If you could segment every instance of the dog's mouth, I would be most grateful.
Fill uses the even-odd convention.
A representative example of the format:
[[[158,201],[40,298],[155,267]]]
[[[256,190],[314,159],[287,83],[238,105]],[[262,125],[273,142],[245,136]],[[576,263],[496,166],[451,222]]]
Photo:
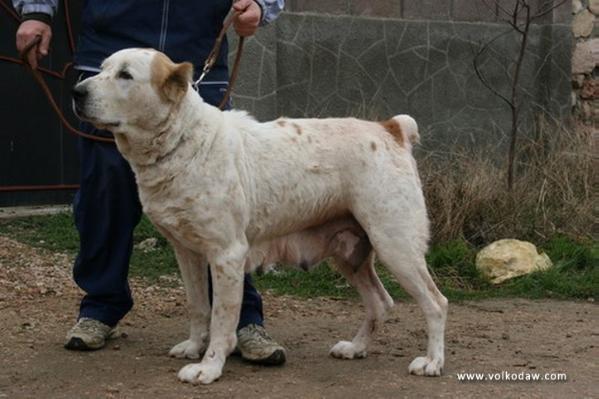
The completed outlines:
[[[75,115],[80,119],[85,119],[85,113],[81,106],[74,100],[72,102],[72,108]]]
[[[73,101],[73,111],[78,118],[84,121],[88,122],[101,129],[108,130],[118,127],[121,123],[117,121],[102,121],[94,117],[89,116],[85,111],[83,107],[82,107],[75,101]]]
[[[104,130],[113,130],[116,128],[120,126],[120,122],[105,122],[89,121],[97,127]]]

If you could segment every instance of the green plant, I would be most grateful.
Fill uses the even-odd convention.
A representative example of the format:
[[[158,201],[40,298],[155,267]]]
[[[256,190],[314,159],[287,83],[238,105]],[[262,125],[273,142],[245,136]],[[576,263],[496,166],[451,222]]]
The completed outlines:
[[[541,247],[548,254],[556,265],[551,269],[513,279],[496,286],[489,283],[480,277],[474,265],[477,248],[463,238],[433,244],[426,256],[432,274],[442,292],[452,301],[492,297],[561,298],[599,298],[599,246],[596,241],[588,239],[578,239],[558,234],[547,239]],[[269,290],[277,294],[285,294],[303,297],[326,296],[336,298],[357,298],[357,293],[328,262],[324,262],[314,270],[308,273],[300,270],[285,268],[278,272],[254,277],[259,290]],[[78,247],[78,238],[70,213],[32,217],[0,222],[0,234],[34,246],[75,255]],[[171,275],[178,272],[176,261],[172,250],[165,239],[161,237],[148,220],[144,217],[133,235],[136,244],[150,238],[157,238],[157,244],[149,251],[134,248],[131,264],[131,275],[156,280],[162,275]],[[404,299],[408,297],[384,266],[377,264],[377,271],[383,283],[393,298]]]

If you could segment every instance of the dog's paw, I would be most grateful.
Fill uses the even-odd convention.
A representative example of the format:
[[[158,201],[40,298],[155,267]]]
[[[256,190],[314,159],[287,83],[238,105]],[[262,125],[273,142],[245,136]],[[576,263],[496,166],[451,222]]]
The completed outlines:
[[[178,375],[179,381],[195,384],[201,383],[202,384],[210,384],[222,375],[222,368],[214,364],[209,364],[205,362],[195,363],[186,365],[179,371]]]
[[[205,352],[206,348],[206,342],[199,342],[192,340],[188,339],[174,346],[169,352],[169,356],[179,358],[198,359]]]
[[[332,347],[329,353],[333,357],[341,359],[347,359],[364,358],[368,355],[364,348],[357,348],[355,344],[351,342],[347,341],[340,341]]]
[[[432,359],[429,357],[417,357],[410,363],[409,368],[409,373],[414,375],[435,376],[440,376],[442,372],[443,362],[441,359]]]

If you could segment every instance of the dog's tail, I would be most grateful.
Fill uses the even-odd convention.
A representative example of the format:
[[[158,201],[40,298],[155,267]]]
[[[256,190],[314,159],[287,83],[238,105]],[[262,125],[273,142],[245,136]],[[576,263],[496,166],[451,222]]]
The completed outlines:
[[[392,119],[396,121],[400,126],[401,130],[404,140],[407,140],[411,145],[420,144],[420,137],[417,124],[415,120],[410,116],[406,114],[400,114],[393,117]]]
[[[382,126],[392,135],[400,145],[410,150],[411,150],[412,146],[420,142],[420,136],[418,130],[418,126],[415,120],[411,116],[404,114],[399,114],[386,121],[381,122]]]
[[[396,122],[399,126],[400,133],[402,137],[403,143],[403,147],[407,149],[411,153],[413,145],[420,143],[420,137],[417,124],[414,118],[408,115],[404,114],[400,114],[393,117],[392,120]],[[413,166],[416,179],[419,186],[422,187],[422,184],[419,175],[418,170],[415,159],[412,157],[410,157]],[[402,144],[400,141],[400,145]]]

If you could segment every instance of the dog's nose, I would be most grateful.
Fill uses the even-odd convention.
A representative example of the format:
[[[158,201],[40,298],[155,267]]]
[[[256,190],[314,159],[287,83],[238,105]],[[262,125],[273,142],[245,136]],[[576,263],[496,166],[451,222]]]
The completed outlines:
[[[78,103],[82,102],[87,97],[88,93],[87,89],[83,86],[83,85],[79,84],[75,86],[74,86],[72,90],[72,96],[75,102]]]

